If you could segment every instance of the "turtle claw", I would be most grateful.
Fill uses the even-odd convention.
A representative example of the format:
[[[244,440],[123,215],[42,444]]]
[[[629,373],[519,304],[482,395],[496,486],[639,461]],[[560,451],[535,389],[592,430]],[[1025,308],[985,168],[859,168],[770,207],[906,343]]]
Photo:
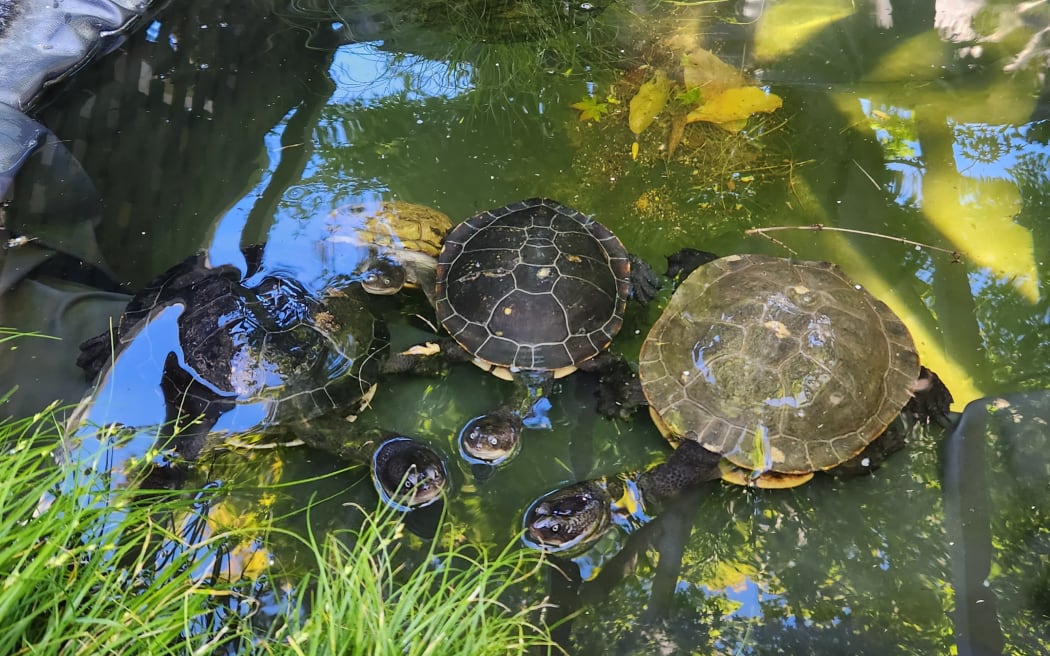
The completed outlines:
[[[914,395],[905,406],[903,412],[909,415],[919,422],[927,423],[933,421],[942,425],[947,425],[951,405],[954,400],[951,393],[936,373],[920,365],[920,372],[913,389]]]
[[[524,427],[522,419],[518,414],[505,409],[502,409],[487,415],[483,415],[470,421],[460,433],[459,440],[461,453],[465,459],[474,464],[484,464],[495,465],[503,463],[514,457],[519,449],[521,433]]]
[[[661,287],[661,282],[660,278],[649,264],[644,260],[634,255],[628,255],[631,266],[630,272],[631,290],[630,298],[644,304],[654,300]]]
[[[638,375],[625,360],[619,359],[608,366],[606,370],[601,373],[598,386],[595,392],[597,399],[597,407],[600,414],[607,418],[628,419],[639,409],[648,405]]]
[[[691,248],[684,248],[666,257],[667,261],[667,265],[666,276],[673,279],[683,279],[699,267],[718,258],[719,256],[710,252],[700,250]]]

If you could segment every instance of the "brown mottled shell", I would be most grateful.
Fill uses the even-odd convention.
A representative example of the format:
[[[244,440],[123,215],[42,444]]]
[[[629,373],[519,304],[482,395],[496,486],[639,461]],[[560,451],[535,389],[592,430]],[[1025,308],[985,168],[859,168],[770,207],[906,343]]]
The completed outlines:
[[[695,440],[742,469],[797,474],[832,468],[856,454],[884,431],[907,403],[920,368],[913,340],[903,322],[883,303],[849,279],[838,266],[824,262],[798,261],[759,255],[739,255],[719,259],[698,268],[678,288],[642,346],[639,370],[644,392],[662,431],[670,441]]]
[[[606,227],[577,211],[549,199],[533,198],[477,214],[454,228],[446,238],[438,261],[435,305],[439,321],[462,347],[474,355],[479,365],[504,373],[524,370],[568,373],[579,363],[603,352],[621,327],[629,290],[630,264],[625,247]]]
[[[371,204],[358,204],[346,205],[333,210],[330,221],[343,232],[348,232],[358,243],[393,252],[408,251],[436,258],[440,252],[443,238],[452,227],[451,220],[445,214],[427,206],[401,201],[387,201]]]

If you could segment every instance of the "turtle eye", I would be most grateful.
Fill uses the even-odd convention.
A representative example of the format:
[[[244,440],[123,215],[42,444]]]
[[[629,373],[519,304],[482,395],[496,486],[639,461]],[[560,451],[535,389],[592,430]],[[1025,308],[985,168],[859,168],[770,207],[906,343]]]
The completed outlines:
[[[491,446],[495,446],[498,444],[498,440],[493,436],[492,436],[488,438],[488,442]]]
[[[559,533],[560,529],[560,525],[556,523],[553,523],[549,528],[550,532],[555,534]]]

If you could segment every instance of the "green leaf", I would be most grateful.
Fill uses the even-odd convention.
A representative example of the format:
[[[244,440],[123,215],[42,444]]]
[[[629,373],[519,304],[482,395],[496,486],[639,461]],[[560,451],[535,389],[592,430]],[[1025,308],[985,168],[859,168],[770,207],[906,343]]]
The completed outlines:
[[[600,121],[601,117],[608,113],[609,109],[607,102],[603,102],[592,96],[588,96],[570,106],[580,112],[579,120],[584,121],[591,120],[596,122]]]

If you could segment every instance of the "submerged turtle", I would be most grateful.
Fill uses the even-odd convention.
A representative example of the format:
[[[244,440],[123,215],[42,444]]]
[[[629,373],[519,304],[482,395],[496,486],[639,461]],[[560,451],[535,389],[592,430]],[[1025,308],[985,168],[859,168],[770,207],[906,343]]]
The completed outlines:
[[[527,400],[521,408],[505,408],[476,420],[464,429],[461,442],[465,455],[490,464],[502,461],[514,453],[523,424],[522,418],[550,380],[562,377],[579,368],[598,370],[609,363],[607,348],[622,326],[626,302],[631,295],[643,302],[650,300],[659,288],[659,279],[645,262],[629,254],[616,236],[600,223],[578,211],[548,199],[532,198],[476,214],[454,228],[446,237],[437,264],[435,303],[438,320],[475,364],[501,378],[521,381],[528,389]]]
[[[856,464],[856,469],[871,470],[877,462],[857,462],[881,451],[882,457],[903,445],[903,431],[888,430],[899,418],[942,421],[949,411],[952,396],[935,375],[920,366],[912,338],[902,321],[883,303],[851,281],[835,264],[753,255],[719,258],[698,268],[682,282],[643,343],[637,379],[656,425],[676,449],[668,462],[639,477],[626,478],[654,491],[649,495],[661,500],[700,482],[716,478],[763,487],[790,487],[808,481],[815,472]],[[606,478],[561,488],[535,502],[525,516],[528,543],[550,551],[584,546],[599,538],[619,514],[616,489]]]
[[[109,432],[123,438],[118,446],[128,458],[143,458],[158,438],[184,461],[193,461],[210,441],[262,431],[275,424],[296,423],[336,411],[349,419],[367,405],[387,364],[388,328],[349,290],[330,289],[318,297],[293,279],[253,272],[245,279],[234,266],[208,267],[205,255],[195,255],[168,270],[131,299],[116,328],[84,343],[78,363],[97,384],[70,418],[69,433],[77,440],[103,440]],[[424,447],[410,451],[400,440],[374,462],[390,470],[373,472],[388,496],[403,496],[396,485],[405,473],[417,487],[413,503],[433,501],[446,481],[438,456]],[[393,489],[386,488],[396,478]]]
[[[405,288],[421,288],[432,303],[435,283],[435,270],[443,239],[453,226],[448,216],[428,206],[400,201],[382,201],[377,204],[351,204],[334,209],[328,218],[329,234],[320,242],[323,250],[343,249],[344,243],[367,248],[370,255],[357,267],[362,288],[371,294],[388,295],[396,293]],[[327,251],[322,257],[334,260]]]

